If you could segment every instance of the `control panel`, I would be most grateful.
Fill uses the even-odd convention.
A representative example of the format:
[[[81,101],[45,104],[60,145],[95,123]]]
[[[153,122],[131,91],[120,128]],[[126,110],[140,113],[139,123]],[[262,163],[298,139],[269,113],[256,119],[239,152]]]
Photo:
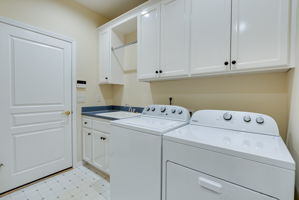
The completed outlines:
[[[190,115],[189,111],[185,108],[179,106],[167,105],[150,105],[145,107],[142,114],[145,115],[156,117],[160,117],[166,119],[178,120],[183,121],[189,121],[190,119]]]
[[[227,129],[246,132],[253,133],[257,133],[269,135],[279,136],[279,132],[277,124],[273,118],[267,115],[257,113],[247,112],[230,111],[216,110],[202,110],[195,112],[191,119],[191,124],[196,125],[219,128]]]

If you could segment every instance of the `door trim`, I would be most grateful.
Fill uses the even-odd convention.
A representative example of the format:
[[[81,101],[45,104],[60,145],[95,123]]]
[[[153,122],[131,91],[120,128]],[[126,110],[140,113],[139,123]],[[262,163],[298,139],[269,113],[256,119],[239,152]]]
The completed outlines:
[[[77,92],[76,87],[76,41],[71,38],[42,29],[17,21],[14,20],[6,17],[1,17],[0,15],[0,22],[12,26],[28,30],[37,33],[44,35],[61,40],[62,40],[71,44],[71,76],[71,82],[72,87],[71,96],[72,101],[71,103],[72,113],[71,118],[72,124],[71,128],[72,134],[71,132],[72,138],[72,167],[74,168],[80,166],[80,162],[78,162],[77,155],[77,128],[76,124],[77,118],[77,105],[76,96]]]

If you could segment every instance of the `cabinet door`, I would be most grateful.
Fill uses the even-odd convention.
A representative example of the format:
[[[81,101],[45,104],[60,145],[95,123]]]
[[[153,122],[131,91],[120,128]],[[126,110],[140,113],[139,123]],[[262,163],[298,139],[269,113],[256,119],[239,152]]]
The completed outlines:
[[[230,45],[231,23],[231,0],[191,0],[191,6],[190,45],[191,45],[190,60],[191,74],[197,74],[219,72],[227,70],[230,70],[229,62],[230,60]]]
[[[188,13],[187,0],[164,0],[161,4],[161,67],[161,77],[166,77],[187,76],[189,73],[188,59],[189,51],[189,22]]]
[[[159,62],[160,46],[159,47],[160,41],[160,4],[155,6],[141,13],[141,14],[138,18],[138,43],[139,41],[138,48],[138,79],[144,80],[157,78],[160,76],[155,72],[160,70]]]
[[[232,69],[242,69],[257,68],[281,66],[288,64],[288,45],[289,23],[288,21],[289,17],[289,0],[262,0],[264,1],[256,0],[233,0],[232,29],[232,61],[237,64],[232,64]]]
[[[106,143],[107,139],[107,135],[101,132],[95,131],[93,131],[93,138],[92,143],[93,141],[92,147],[93,165],[101,170],[106,170],[106,156],[108,152],[107,151],[107,147]]]
[[[92,162],[92,135],[92,131],[88,129],[83,129],[83,160],[90,163]]]
[[[108,83],[110,78],[111,60],[111,40],[110,29],[106,29],[108,30],[101,31],[99,34],[99,83]]]

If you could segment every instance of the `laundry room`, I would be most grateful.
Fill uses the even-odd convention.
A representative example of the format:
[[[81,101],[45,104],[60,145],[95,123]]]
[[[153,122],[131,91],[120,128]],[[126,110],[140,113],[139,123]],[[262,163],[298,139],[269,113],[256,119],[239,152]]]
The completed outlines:
[[[182,200],[206,199],[245,200],[261,199],[299,200],[299,103],[299,0],[93,0],[0,0],[0,88],[2,92],[0,103],[0,200]]]

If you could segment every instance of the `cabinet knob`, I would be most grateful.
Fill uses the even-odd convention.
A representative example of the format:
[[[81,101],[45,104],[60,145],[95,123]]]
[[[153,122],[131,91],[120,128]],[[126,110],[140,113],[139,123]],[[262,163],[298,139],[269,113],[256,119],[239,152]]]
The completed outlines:
[[[108,77],[105,77],[106,80],[108,80]]]
[[[234,65],[237,63],[236,60],[233,60],[232,63]]]
[[[161,70],[159,70],[159,73],[163,73],[163,71]]]
[[[3,163],[0,163],[0,168],[5,166],[4,165]]]
[[[99,138],[102,140],[106,140],[106,138],[104,137]]]
[[[154,72],[157,74],[160,72],[157,70]]]
[[[88,133],[89,137],[91,134],[92,133]]]
[[[84,122],[85,126],[87,123],[88,122]]]
[[[229,63],[228,61],[225,61],[224,64],[225,65],[227,66]]]

